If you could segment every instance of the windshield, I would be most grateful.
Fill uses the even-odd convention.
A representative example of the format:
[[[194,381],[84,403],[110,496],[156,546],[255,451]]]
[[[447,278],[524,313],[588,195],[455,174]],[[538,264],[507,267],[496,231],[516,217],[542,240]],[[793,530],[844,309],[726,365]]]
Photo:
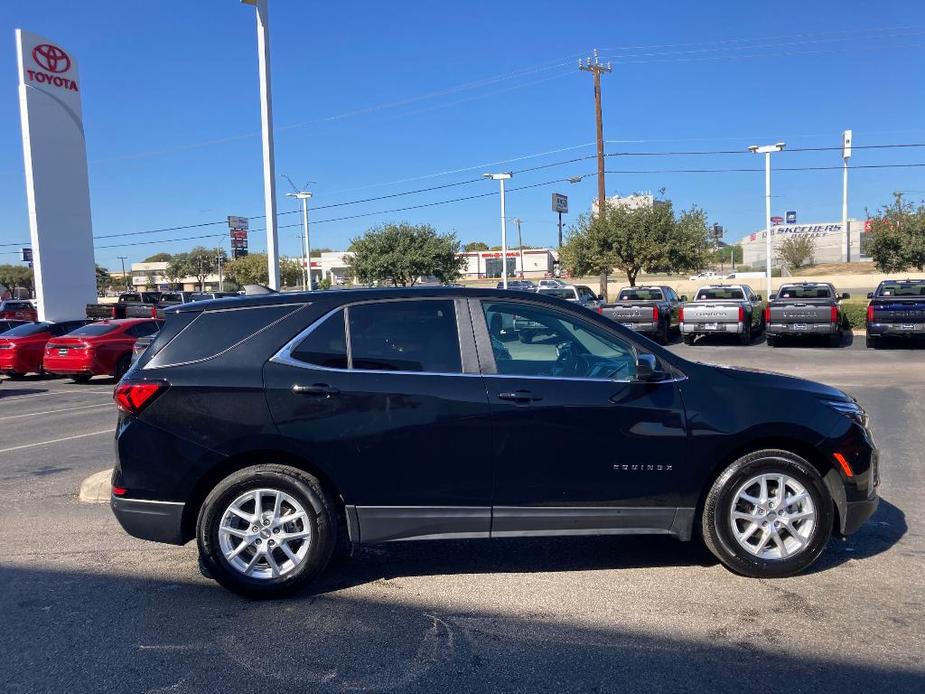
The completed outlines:
[[[879,296],[892,296],[896,297],[909,296],[925,296],[925,282],[908,283],[884,283],[880,285],[877,294]]]
[[[696,296],[696,300],[744,300],[744,294],[742,289],[735,287],[715,287],[713,288],[701,289]]]
[[[569,300],[573,300],[577,297],[574,288],[545,287],[538,290],[539,294],[547,295]]]
[[[1,334],[4,337],[22,337],[34,335],[48,331],[50,326],[50,323],[29,323],[17,326]]]
[[[778,298],[787,299],[828,299],[834,297],[830,287],[823,285],[783,285],[778,292]]]
[[[627,300],[631,301],[644,300],[662,300],[663,296],[662,291],[657,288],[635,288],[621,290],[618,300]]]
[[[91,323],[76,329],[67,334],[70,336],[99,336],[107,334],[116,330],[118,326],[110,323]]]
[[[33,308],[31,304],[27,302],[15,301],[2,301],[0,304],[0,310],[10,311],[17,310],[28,309]]]
[[[161,296],[161,302],[183,302],[184,300],[182,294],[176,293],[166,293]]]

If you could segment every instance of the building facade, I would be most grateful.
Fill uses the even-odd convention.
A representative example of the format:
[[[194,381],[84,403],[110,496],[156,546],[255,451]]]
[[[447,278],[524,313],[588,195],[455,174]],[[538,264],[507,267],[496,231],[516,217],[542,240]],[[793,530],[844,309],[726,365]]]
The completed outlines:
[[[841,263],[846,262],[845,251],[845,239],[842,222],[822,222],[824,223],[775,225],[771,227],[772,255],[772,264],[777,263],[777,244],[786,238],[794,236],[809,236],[814,242],[814,262],[820,264]],[[737,244],[742,248],[743,254],[742,265],[763,265],[766,261],[766,230],[760,230],[745,237]],[[864,220],[849,220],[848,224],[851,241],[850,262],[869,262],[871,259],[863,253],[865,244],[863,242],[868,225]]]
[[[528,249],[507,250],[506,260],[508,277],[519,277],[522,270],[524,278],[541,278],[553,275],[558,258],[556,251],[546,248],[538,249],[532,248]],[[467,261],[462,269],[462,277],[468,279],[491,278],[502,278],[502,251],[479,251],[458,254]]]

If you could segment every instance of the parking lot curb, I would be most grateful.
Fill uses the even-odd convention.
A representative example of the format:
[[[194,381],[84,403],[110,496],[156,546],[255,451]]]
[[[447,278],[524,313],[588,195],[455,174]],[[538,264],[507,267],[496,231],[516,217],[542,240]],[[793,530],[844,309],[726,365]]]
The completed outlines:
[[[108,503],[110,499],[111,489],[111,485],[112,469],[107,469],[96,473],[88,477],[81,482],[79,492],[79,501],[85,503]]]

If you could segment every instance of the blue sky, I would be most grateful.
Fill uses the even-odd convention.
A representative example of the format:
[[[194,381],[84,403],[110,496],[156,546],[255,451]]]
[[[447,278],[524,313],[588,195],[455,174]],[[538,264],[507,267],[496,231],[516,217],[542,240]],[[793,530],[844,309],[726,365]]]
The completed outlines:
[[[270,0],[277,171],[312,184],[314,206],[341,205],[313,211],[313,245],[340,248],[371,226],[388,221],[428,222],[465,240],[499,243],[497,196],[386,214],[378,212],[496,191],[488,180],[360,204],[353,201],[470,180],[487,170],[515,170],[512,188],[554,181],[508,195],[508,215],[522,218],[525,244],[554,244],[553,191],[569,194],[572,222],[597,193],[593,175],[572,186],[561,179],[596,171],[594,159],[522,171],[594,154],[594,121],[591,76],[577,70],[577,58],[598,46],[615,67],[604,79],[604,127],[608,153],[744,150],[747,145],[785,140],[790,148],[840,146],[842,129],[853,128],[855,145],[925,143],[925,93],[920,86],[925,62],[925,4],[894,0],[876,2],[663,2],[650,5],[592,2],[370,2],[334,3]],[[0,245],[28,240],[15,67],[14,27],[23,27],[63,44],[80,62],[95,236],[106,236],[219,221],[227,215],[263,215],[254,11],[235,0],[45,2],[5,2],[0,9],[0,54],[6,77],[0,100]],[[735,239],[764,225],[762,172],[696,173],[610,173],[607,194],[664,189],[678,207],[700,206]],[[775,172],[774,214],[796,209],[802,222],[840,219],[840,170]],[[226,237],[170,241],[226,231],[217,225],[96,240],[98,263],[117,270],[121,254],[133,262],[157,251],[228,243]],[[857,218],[889,201],[892,190],[907,190],[916,200],[925,197],[925,168],[859,169],[851,174],[849,214]],[[718,155],[608,156],[608,172],[761,167],[758,156]],[[925,148],[855,150],[852,166],[925,162]],[[788,152],[775,156],[774,167],[840,166],[840,152]],[[279,229],[283,253],[298,253],[297,227]],[[279,212],[295,211],[285,181],[279,180]],[[251,233],[251,249],[265,248],[261,233]],[[287,213],[279,224],[297,224],[298,216]]]

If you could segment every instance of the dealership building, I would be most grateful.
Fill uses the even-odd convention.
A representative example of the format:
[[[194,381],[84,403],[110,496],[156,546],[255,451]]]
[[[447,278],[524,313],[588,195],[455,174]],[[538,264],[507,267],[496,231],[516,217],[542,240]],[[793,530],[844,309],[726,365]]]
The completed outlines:
[[[814,262],[818,264],[839,263],[846,262],[845,253],[845,238],[841,221],[804,224],[780,224],[771,227],[772,262],[776,260],[776,245],[788,237],[799,236],[809,236],[814,244]],[[761,230],[747,236],[738,242],[743,251],[742,265],[763,265],[766,261],[766,230]],[[868,224],[863,220],[849,220],[848,224],[851,243],[850,262],[869,262],[870,258],[862,253],[862,240]]]

